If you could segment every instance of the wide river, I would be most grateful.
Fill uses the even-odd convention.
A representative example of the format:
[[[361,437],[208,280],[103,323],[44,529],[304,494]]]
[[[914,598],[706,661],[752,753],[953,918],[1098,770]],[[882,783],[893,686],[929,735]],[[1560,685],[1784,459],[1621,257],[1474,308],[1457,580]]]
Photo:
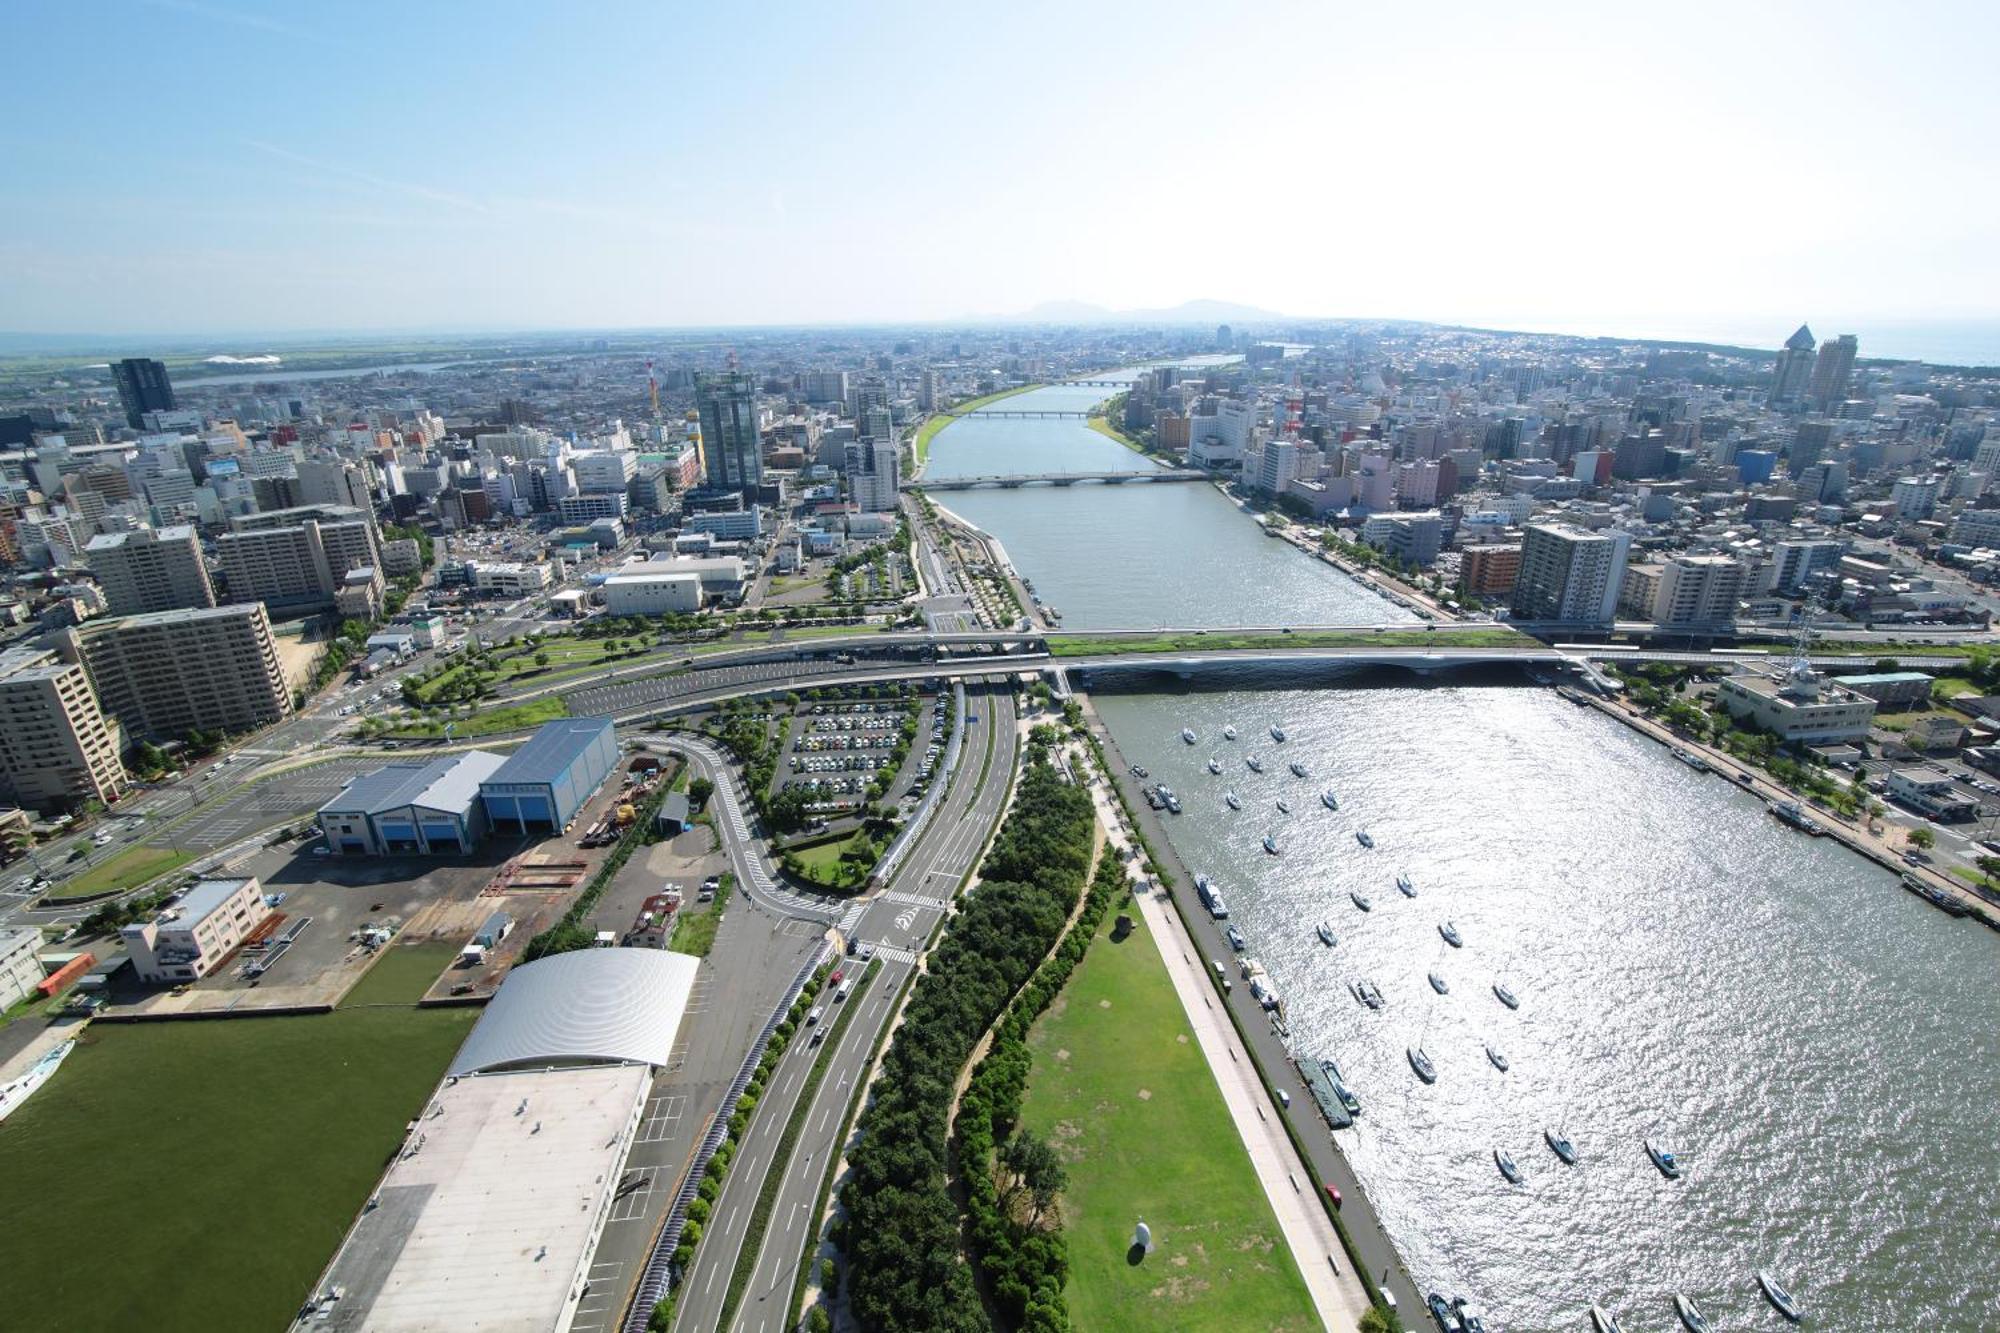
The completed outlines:
[[[1587,1304],[1604,1303],[1635,1333],[1677,1327],[1669,1296],[1687,1291],[1719,1329],[1784,1327],[1752,1277],[1766,1267],[1790,1285],[1818,1327],[1842,1330],[1987,1329],[2000,1320],[2000,1156],[1988,1117],[2000,1103],[2000,936],[1937,912],[1840,847],[1788,832],[1728,782],[1696,773],[1614,721],[1502,676],[1436,683],[1362,674],[1348,688],[1099,695],[1099,708],[1125,751],[1186,798],[1171,835],[1183,860],[1224,883],[1237,922],[1286,999],[1298,1054],[1336,1057],[1365,1107],[1358,1125],[1338,1137],[1421,1286],[1469,1295],[1509,1330],[1584,1329]],[[939,500],[991,532],[1071,627],[1390,621],[1396,608],[1276,541],[1206,485],[944,493]],[[1073,420],[974,420],[936,437],[935,475],[1151,466]],[[1050,389],[1004,401],[1016,409],[1087,402],[1095,390]],[[1644,1155],[1651,1135],[1681,1155],[1683,1179],[1665,1180]],[[1549,1127],[1568,1133],[1583,1160],[1566,1169],[1543,1144]],[[1368,977],[1386,996],[1381,1012],[1357,1004],[1347,984]],[[1421,1085],[1406,1060],[1410,1045],[1428,1051],[1439,1079]],[[1511,1153],[1527,1177],[1512,1187],[1496,1171],[1494,1149]],[[1521,1000],[1511,1011],[1492,992],[1498,980]],[[1339,937],[1328,950],[1313,930],[1324,919]],[[1452,949],[1437,928],[1449,919],[1464,941]],[[1420,896],[1398,893],[1397,870],[1409,872]],[[1510,1062],[1504,1074],[1487,1060],[1488,1042]]]

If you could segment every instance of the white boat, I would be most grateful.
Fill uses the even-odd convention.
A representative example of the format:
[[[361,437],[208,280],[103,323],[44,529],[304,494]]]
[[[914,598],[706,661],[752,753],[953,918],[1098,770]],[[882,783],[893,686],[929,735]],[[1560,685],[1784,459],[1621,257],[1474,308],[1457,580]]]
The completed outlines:
[[[1350,891],[1350,898],[1356,907],[1364,912],[1372,911],[1372,903],[1370,899],[1356,891]]]
[[[1492,988],[1494,993],[1506,1007],[1511,1010],[1519,1008],[1519,1000],[1510,989],[1500,982],[1494,982]]]
[[[1223,734],[1226,739],[1232,741],[1236,739],[1238,734],[1236,729],[1232,724],[1228,724],[1223,730]]]
[[[1436,1082],[1437,1074],[1434,1064],[1420,1047],[1409,1047],[1407,1051],[1408,1060],[1414,1071],[1424,1083],[1429,1084]]]
[[[1615,1317],[1599,1305],[1593,1304],[1589,1311],[1595,1333],[1624,1333]]]
[[[1196,733],[1191,729],[1184,727],[1180,735],[1186,744],[1192,745],[1196,743],[1197,739]]]
[[[1280,813],[1290,815],[1291,809],[1288,803],[1282,799],[1278,799],[1275,804]]]
[[[1332,811],[1337,811],[1339,807],[1336,793],[1330,788],[1320,794],[1323,806]]]
[[[1283,743],[1286,739],[1286,735],[1281,726],[1274,724],[1268,729],[1274,742]]]
[[[1493,1151],[1495,1163],[1502,1176],[1511,1184],[1522,1184],[1524,1177],[1520,1168],[1505,1150],[1497,1148]]]
[[[1337,938],[1329,923],[1322,921],[1317,928],[1317,934],[1322,943],[1328,947],[1334,947],[1337,943]]]
[[[1455,948],[1463,948],[1463,940],[1454,922],[1447,920],[1439,925],[1438,929],[1441,936],[1448,945]]]
[[[1207,763],[1208,772],[1218,775],[1222,772],[1222,768],[1218,758],[1211,757]]]
[[[1489,1042],[1485,1046],[1486,1055],[1495,1068],[1502,1072],[1507,1072],[1510,1066],[1506,1056]]]
[[[1361,830],[1357,830],[1355,835],[1358,842],[1362,847],[1372,849],[1375,844],[1371,834],[1366,829]]]
[[[1767,1270],[1758,1270],[1755,1275],[1757,1281],[1765,1296],[1785,1319],[1794,1323],[1802,1322],[1804,1315],[1802,1308],[1791,1294]]]
[[[1251,771],[1260,773],[1263,772],[1263,765],[1261,759],[1254,754],[1246,756],[1246,765]]]
[[[1293,761],[1289,763],[1289,767],[1294,776],[1303,779],[1308,778],[1310,775],[1305,765],[1297,761]]]
[[[1429,983],[1437,994],[1442,995],[1449,995],[1449,986],[1445,979],[1439,974],[1434,971],[1427,974]]]
[[[16,1109],[49,1080],[74,1049],[76,1041],[72,1038],[62,1042],[45,1053],[21,1076],[0,1087],[0,1121],[4,1121]]]
[[[1645,1150],[1659,1171],[1669,1179],[1678,1179],[1681,1174],[1681,1167],[1675,1154],[1656,1140],[1648,1138],[1645,1142]]]
[[[1677,1292],[1672,1297],[1675,1309],[1685,1327],[1692,1333],[1709,1333],[1712,1327],[1707,1319],[1698,1309],[1689,1297]]]
[[[1225,792],[1224,798],[1227,805],[1233,810],[1241,810],[1241,802],[1237,795],[1232,790]]]
[[[1417,895],[1417,891],[1412,880],[1407,873],[1399,872],[1396,881],[1397,887],[1402,894],[1408,898],[1414,899]]]
[[[1263,840],[1263,846],[1267,854],[1275,856],[1279,854],[1280,850],[1279,845],[1274,835],[1266,835]]]

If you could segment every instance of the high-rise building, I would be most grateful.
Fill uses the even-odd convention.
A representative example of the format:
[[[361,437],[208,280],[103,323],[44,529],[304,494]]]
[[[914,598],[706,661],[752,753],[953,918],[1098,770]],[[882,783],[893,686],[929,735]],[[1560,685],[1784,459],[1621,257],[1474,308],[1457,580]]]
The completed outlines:
[[[1462,593],[1478,597],[1503,597],[1511,595],[1520,571],[1522,547],[1518,544],[1489,543],[1464,547],[1461,560],[1459,588]]]
[[[918,401],[920,409],[925,412],[935,412],[938,408],[939,400],[937,376],[935,370],[927,367],[921,373],[919,384],[919,396]]]
[[[871,410],[879,409],[886,417],[890,407],[890,392],[887,384],[881,377],[872,375],[857,379],[850,385],[848,406],[851,415],[864,434],[869,433],[866,427],[871,417]]]
[[[862,511],[891,512],[896,509],[899,484],[899,451],[895,443],[874,439],[857,439],[844,445],[845,464],[852,500]]]
[[[379,542],[371,514],[344,506],[316,506],[241,516],[231,521],[233,530],[217,540],[221,568],[231,601],[259,601],[285,609],[335,605],[348,573],[365,568],[381,569]]]
[[[1789,472],[1794,478],[1821,461],[1832,442],[1832,422],[1822,419],[1807,419],[1799,422],[1791,445],[1787,452]]]
[[[1583,623],[1600,623],[1611,620],[1622,586],[1630,535],[1619,531],[1593,532],[1560,523],[1527,525],[1522,546],[1521,565],[1512,596],[1512,614],[1518,620]]]
[[[65,654],[83,665],[104,711],[120,720],[129,736],[182,737],[195,730],[241,733],[285,718],[293,709],[265,606],[253,602],[194,610],[169,611],[129,617],[92,620],[62,634]]]
[[[1818,572],[1837,569],[1844,552],[1844,543],[1833,539],[1778,541],[1773,548],[1773,586],[1779,593],[1788,594],[1799,591]]]
[[[84,669],[48,649],[18,647],[0,654],[0,789],[13,804],[38,809],[94,801],[109,803],[116,800],[128,784],[115,734],[105,721]]]
[[[814,405],[834,403],[846,406],[849,390],[849,377],[846,371],[815,370],[806,372],[801,378],[801,391],[806,402]]]
[[[182,525],[98,535],[87,544],[83,555],[104,589],[110,614],[121,616],[176,609],[211,607],[216,604],[212,585],[193,527]]]
[[[374,503],[366,471],[357,465],[337,459],[309,459],[296,463],[296,505],[337,505],[372,511]]]
[[[1772,386],[1768,399],[1769,403],[1778,405],[1797,401],[1806,391],[1813,371],[1815,340],[1808,326],[1803,324],[1787,341],[1777,355]]]
[[[172,411],[177,405],[170,381],[163,363],[153,359],[129,358],[113,363],[112,373],[128,424],[134,430],[145,430],[144,415],[152,411]]]
[[[1817,410],[1826,411],[1845,400],[1858,347],[1856,335],[1844,334],[1819,346],[1814,364],[1808,397]]]
[[[1678,555],[1665,562],[1651,610],[1651,620],[1664,627],[1706,626],[1734,620],[1744,585],[1744,569],[1737,561],[1723,555]]]
[[[713,490],[748,491],[760,484],[763,476],[760,434],[755,402],[755,381],[747,374],[731,370],[722,374],[697,376],[696,397],[701,430],[706,486]]]

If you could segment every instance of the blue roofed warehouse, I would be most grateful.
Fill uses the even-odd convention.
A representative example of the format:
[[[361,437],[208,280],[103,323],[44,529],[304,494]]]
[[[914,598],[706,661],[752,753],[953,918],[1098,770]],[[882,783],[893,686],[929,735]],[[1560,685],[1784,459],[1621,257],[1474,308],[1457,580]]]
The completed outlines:
[[[617,766],[618,752],[612,721],[606,717],[563,718],[547,723],[480,784],[479,792],[491,828],[498,833],[551,833],[566,830],[588,798]]]

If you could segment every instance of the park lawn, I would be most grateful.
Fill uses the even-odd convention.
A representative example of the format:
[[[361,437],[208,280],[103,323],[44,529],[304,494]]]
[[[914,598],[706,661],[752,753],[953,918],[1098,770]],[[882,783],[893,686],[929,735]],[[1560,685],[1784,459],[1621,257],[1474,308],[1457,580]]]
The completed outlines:
[[[141,845],[127,848],[89,869],[84,873],[52,888],[47,895],[51,901],[62,901],[137,886],[193,860],[193,853],[173,849]]]
[[[1051,654],[1058,657],[1121,653],[1154,653],[1285,648],[1343,647],[1372,648],[1434,647],[1441,648],[1490,647],[1538,647],[1537,642],[1511,629],[1490,627],[1442,629],[1413,628],[1406,630],[1329,630],[1293,633],[1248,633],[1221,631],[1154,635],[1150,637],[1099,637],[1053,633],[1046,636]]]
[[[1112,424],[1106,416],[1092,415],[1086,419],[1086,425],[1091,429],[1121,445],[1141,454],[1147,452],[1139,442]]]
[[[1073,1327],[1095,1331],[1221,1328],[1272,1330],[1317,1328],[1311,1300],[1143,919],[1122,943],[1108,935],[1116,914],[1110,914],[1064,991],[1030,1033],[1033,1064],[1020,1122],[1055,1144],[1064,1156],[1071,1183],[1061,1202],[1071,1271],[1064,1295]],[[1151,1227],[1155,1250],[1136,1266],[1127,1261],[1134,1223],[1142,1218]]]
[[[453,723],[452,739],[459,740],[529,729],[569,715],[567,704],[557,695],[511,705],[480,710],[462,718],[427,720],[395,726],[383,734],[390,738],[442,737],[447,723]]]
[[[392,943],[340,1002],[342,1008],[363,1005],[415,1005],[444,971],[459,955],[459,946],[451,942],[431,941],[405,943],[398,941]]]
[[[155,1333],[284,1328],[297,1311],[477,1015],[470,1010],[367,1009],[316,1016],[90,1027],[56,1077],[9,1118],[0,1142],[0,1172],[11,1198],[33,1205],[33,1220],[10,1227],[0,1278],[0,1307],[18,1328],[143,1328]]]

